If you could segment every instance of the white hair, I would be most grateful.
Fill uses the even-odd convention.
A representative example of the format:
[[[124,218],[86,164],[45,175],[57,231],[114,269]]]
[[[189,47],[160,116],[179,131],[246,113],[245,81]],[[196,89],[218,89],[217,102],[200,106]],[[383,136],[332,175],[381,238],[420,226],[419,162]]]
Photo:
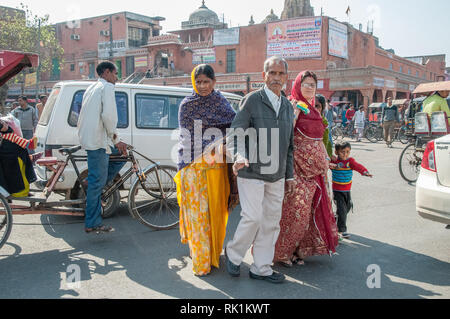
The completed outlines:
[[[264,71],[266,74],[269,70],[270,66],[271,66],[274,64],[279,64],[283,63],[285,67],[286,73],[288,73],[288,65],[287,61],[283,58],[277,56],[273,56],[269,58],[264,62]]]

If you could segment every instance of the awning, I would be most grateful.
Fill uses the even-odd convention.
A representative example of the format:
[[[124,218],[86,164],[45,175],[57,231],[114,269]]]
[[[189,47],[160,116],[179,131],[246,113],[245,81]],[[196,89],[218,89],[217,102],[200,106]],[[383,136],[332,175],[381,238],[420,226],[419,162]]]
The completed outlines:
[[[443,81],[445,82],[440,82],[426,83],[420,84],[413,92],[413,94],[425,94],[432,93],[438,91],[450,91],[450,81]]]
[[[371,108],[384,108],[386,105],[386,103],[373,103],[368,107]]]
[[[341,104],[349,104],[352,102],[348,101],[332,101],[329,103],[333,106],[337,106]]]
[[[396,106],[403,105],[409,100],[407,99],[401,99],[399,100],[393,100],[393,105],[398,105]]]
[[[0,86],[4,85],[6,82],[27,67],[37,67],[39,64],[39,57],[37,54],[27,53],[12,51],[8,51],[0,50]]]

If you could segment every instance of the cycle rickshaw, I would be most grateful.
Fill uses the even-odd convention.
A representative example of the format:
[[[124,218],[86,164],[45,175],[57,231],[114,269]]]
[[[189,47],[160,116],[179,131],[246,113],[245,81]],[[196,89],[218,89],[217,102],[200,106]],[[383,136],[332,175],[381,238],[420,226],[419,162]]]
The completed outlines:
[[[177,226],[179,222],[179,208],[176,196],[176,185],[173,178],[177,172],[176,167],[160,165],[129,146],[127,150],[127,156],[111,156],[110,161],[129,162],[131,167],[103,190],[102,197],[103,211],[107,210],[108,205],[113,201],[120,200],[120,189],[125,182],[131,179],[131,187],[128,194],[128,208],[131,216],[146,226],[156,230],[164,230],[171,229]],[[81,145],[69,148],[61,148],[58,152],[66,158],[60,161],[55,157],[37,159],[36,165],[45,167],[51,174],[47,181],[42,181],[45,186],[43,190],[29,190],[42,195],[19,198],[13,197],[4,189],[0,186],[0,248],[7,242],[13,225],[13,215],[41,215],[84,216],[87,186],[77,167],[77,162],[87,161],[87,156],[76,155],[81,149]],[[0,73],[0,86],[25,68],[38,65],[38,55],[7,51],[0,51],[0,57],[12,57],[9,61],[4,58]],[[71,163],[77,175],[77,184],[73,192],[77,198],[54,200],[55,196],[64,196],[55,192],[55,186],[62,177],[65,169]],[[152,164],[144,168],[140,167],[139,161],[136,155]]]
[[[422,112],[424,100],[432,94],[438,91],[443,91],[450,90],[450,81],[445,82],[438,82],[422,84],[417,87],[412,94],[423,95],[412,100],[406,115],[407,135],[410,141],[401,154],[399,161],[399,168],[400,174],[404,180],[410,183],[416,182],[419,176],[422,162],[427,143],[443,135],[449,134],[448,121],[446,113],[442,112],[434,112],[431,117],[426,113]],[[450,98],[446,100],[450,106]]]

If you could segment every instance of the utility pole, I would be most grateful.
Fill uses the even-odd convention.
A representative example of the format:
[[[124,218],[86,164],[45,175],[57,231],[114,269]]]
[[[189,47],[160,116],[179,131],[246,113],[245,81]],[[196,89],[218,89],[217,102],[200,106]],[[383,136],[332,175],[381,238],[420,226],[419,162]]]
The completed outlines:
[[[40,62],[38,63],[36,74],[36,105],[39,98],[39,92],[40,74]],[[41,38],[41,20],[39,17],[38,26],[38,37],[37,46],[38,46],[37,50],[39,58],[40,60],[41,50],[41,44],[40,46]]]
[[[112,20],[112,15],[110,15],[109,20],[110,42],[110,46],[109,59],[113,64],[113,37]]]

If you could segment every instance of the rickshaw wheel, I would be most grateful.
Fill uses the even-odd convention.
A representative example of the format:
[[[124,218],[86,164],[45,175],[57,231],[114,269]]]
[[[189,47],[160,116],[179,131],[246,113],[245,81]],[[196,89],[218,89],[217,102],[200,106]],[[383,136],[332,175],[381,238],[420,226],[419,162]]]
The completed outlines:
[[[2,247],[7,241],[10,235],[13,223],[13,220],[12,211],[7,201],[4,196],[0,195],[0,250]]]
[[[419,150],[416,150],[415,144],[409,144],[403,151],[400,157],[399,164],[399,170],[401,175],[404,180],[410,183],[416,182],[420,173],[420,170],[423,157],[423,151]]]
[[[120,190],[113,193],[105,204],[102,209],[102,218],[106,219],[114,216],[120,207],[120,201],[121,199]],[[87,198],[81,187],[78,180],[71,192],[70,196],[71,200],[83,199]],[[83,181],[86,179],[88,174],[88,170],[79,175]],[[76,205],[77,208],[81,208],[85,209],[87,205],[84,204],[80,205]]]

